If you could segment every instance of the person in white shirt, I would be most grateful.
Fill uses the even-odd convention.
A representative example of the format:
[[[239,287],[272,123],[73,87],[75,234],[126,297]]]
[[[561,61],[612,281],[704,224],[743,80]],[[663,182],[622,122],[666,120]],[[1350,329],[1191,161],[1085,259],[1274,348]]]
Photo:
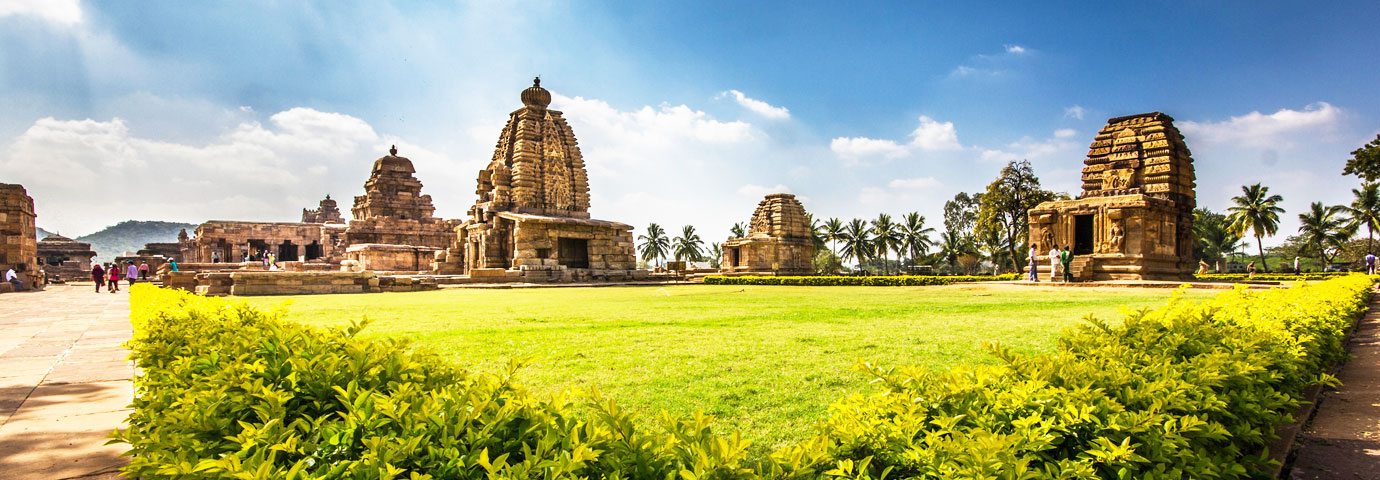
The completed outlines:
[[[1034,282],[1038,282],[1037,267],[1039,255],[1039,249],[1038,245],[1032,245],[1029,250],[1029,256],[1028,265],[1029,271],[1028,276],[1030,281]]]
[[[1058,248],[1057,245],[1052,245],[1052,248],[1048,254],[1051,264],[1051,274],[1050,281],[1055,282],[1058,278],[1058,272],[1061,260],[1062,251]]]
[[[4,281],[14,284],[15,291],[23,291],[23,284],[13,267],[7,269],[4,275]]]

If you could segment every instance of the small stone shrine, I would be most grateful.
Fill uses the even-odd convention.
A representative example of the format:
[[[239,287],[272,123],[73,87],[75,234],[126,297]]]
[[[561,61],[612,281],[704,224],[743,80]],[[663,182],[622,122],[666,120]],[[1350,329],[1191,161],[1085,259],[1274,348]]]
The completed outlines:
[[[747,237],[728,240],[722,245],[722,262],[721,273],[728,274],[780,275],[809,275],[813,273],[814,246],[811,235],[808,217],[801,203],[792,194],[778,193],[768,195],[760,202],[752,216]]]
[[[390,149],[389,154],[375,161],[369,178],[365,184],[365,195],[355,197],[352,212],[354,218],[346,232],[346,243],[353,247],[369,244],[404,245],[419,247],[428,247],[434,250],[442,249],[450,245],[454,236],[454,229],[460,222],[456,220],[443,220],[433,216],[434,209],[431,196],[420,194],[422,183],[414,176],[415,168],[409,159],[398,156],[395,147]]]
[[[89,243],[79,242],[58,234],[52,234],[37,242],[37,255],[43,266],[51,283],[84,280],[89,280],[92,260],[97,254],[91,247]]]
[[[27,290],[42,286],[35,276],[39,269],[37,245],[34,202],[22,185],[0,183],[0,274],[13,267]],[[0,292],[12,291],[12,285],[0,278]]]
[[[477,175],[477,202],[469,211],[470,218],[457,228],[452,246],[436,255],[436,272],[444,274],[469,274],[472,278],[491,277],[513,281],[623,280],[638,275],[630,224],[591,219],[588,211],[590,202],[587,172],[573,131],[559,111],[547,109],[552,95],[536,81],[520,94],[524,106],[513,112],[501,133],[490,164]]]
[[[1042,252],[1048,252],[1052,246],[1070,246],[1075,256],[1070,271],[1077,280],[1181,280],[1190,278],[1193,267],[1193,210],[1195,206],[1195,178],[1191,154],[1171,117],[1158,112],[1111,118],[1091,143],[1082,174],[1083,190],[1076,200],[1046,202],[1029,211],[1030,244]],[[1049,276],[1049,262],[1039,262],[1044,278]]]
[[[346,223],[339,209],[336,201],[332,199],[329,194],[320,203],[318,209],[303,209],[301,223],[319,223],[342,224]]]

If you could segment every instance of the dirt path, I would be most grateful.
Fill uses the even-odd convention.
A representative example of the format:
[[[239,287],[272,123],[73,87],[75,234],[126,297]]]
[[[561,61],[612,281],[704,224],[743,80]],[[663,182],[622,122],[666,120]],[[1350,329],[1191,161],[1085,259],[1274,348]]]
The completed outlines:
[[[1296,456],[1289,478],[1297,480],[1332,479],[1348,480],[1357,479],[1380,479],[1380,293],[1371,300],[1370,309],[1349,341],[1348,349],[1353,358],[1344,365],[1337,377],[1344,383],[1339,389],[1322,394],[1313,419],[1300,435]]]
[[[0,295],[4,314],[0,318],[0,477],[7,479],[92,479],[117,478],[116,470],[126,463],[120,454],[127,449],[122,445],[105,445],[109,433],[122,425],[133,397],[133,365],[125,359],[128,351],[119,346],[131,337],[127,289],[117,294],[93,293],[93,286],[54,286],[44,291]]]

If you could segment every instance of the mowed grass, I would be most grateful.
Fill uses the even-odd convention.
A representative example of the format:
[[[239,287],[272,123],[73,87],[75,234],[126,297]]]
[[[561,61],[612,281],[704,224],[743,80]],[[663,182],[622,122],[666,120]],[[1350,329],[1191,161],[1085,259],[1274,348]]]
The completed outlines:
[[[519,373],[518,383],[541,395],[569,388],[596,389],[650,421],[660,409],[679,415],[701,411],[718,416],[720,428],[736,428],[760,448],[769,448],[806,438],[833,402],[851,393],[870,393],[866,377],[854,370],[860,360],[885,365],[916,365],[943,371],[961,363],[994,363],[982,344],[993,341],[1027,354],[1050,352],[1061,330],[1079,324],[1087,313],[1118,322],[1120,307],[1139,308],[1164,305],[1171,292],[1158,289],[1043,288],[960,286],[936,287],[824,287],[687,285],[662,287],[559,288],[491,290],[455,289],[428,292],[290,297],[288,320],[322,326],[342,326],[366,316],[372,321],[364,336],[407,337],[471,370],[500,372],[512,357],[531,362]],[[282,303],[286,297],[249,298],[250,304],[269,306]],[[1199,298],[1212,293],[1190,290],[1188,297]]]

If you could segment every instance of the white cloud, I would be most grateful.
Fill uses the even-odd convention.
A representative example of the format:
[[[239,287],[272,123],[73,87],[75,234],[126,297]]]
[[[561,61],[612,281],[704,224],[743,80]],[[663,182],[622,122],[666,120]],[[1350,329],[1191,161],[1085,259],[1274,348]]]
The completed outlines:
[[[1022,54],[1027,52],[1026,48],[1019,45],[1013,45],[1005,45],[1005,52],[1012,54]]]
[[[1073,129],[1069,129],[1059,129],[1054,132],[1054,136],[1057,138],[1069,138],[1075,136],[1077,132]]]
[[[900,179],[894,179],[888,183],[889,187],[895,189],[917,190],[932,189],[940,186],[942,184],[934,177],[916,177],[918,178]]]
[[[1326,133],[1334,131],[1344,121],[1345,113],[1341,109],[1326,102],[1317,102],[1307,106],[1302,110],[1283,109],[1268,115],[1255,111],[1220,122],[1204,122],[1184,121],[1177,124],[1190,141],[1224,144],[1261,148],[1290,147],[1303,139],[1298,136],[1305,132]]]
[[[0,17],[24,15],[33,15],[53,23],[64,25],[73,25],[82,22],[82,11],[78,0],[2,0],[0,4]]]
[[[736,90],[728,90],[719,94],[717,98],[722,98],[730,96],[741,106],[764,117],[772,119],[785,119],[790,117],[789,111],[786,107],[773,106],[765,102],[748,97],[740,91]]]
[[[1070,118],[1074,118],[1080,120],[1084,119],[1085,109],[1079,105],[1075,105],[1070,107],[1065,108],[1065,112],[1064,116]]]
[[[783,184],[778,184],[774,186],[764,186],[751,184],[747,184],[738,188],[737,192],[741,195],[754,198],[760,198],[769,194],[780,193],[792,193],[791,189],[787,186]]]
[[[904,144],[888,139],[875,139],[864,137],[835,137],[830,144],[830,149],[847,163],[852,164],[870,158],[896,159],[908,156],[915,151],[940,151],[961,150],[962,146],[957,139],[956,130],[952,122],[939,122],[927,116],[920,116],[917,128],[910,133],[910,141]]]
[[[666,157],[671,152],[694,151],[740,144],[754,140],[759,134],[751,124],[740,121],[722,122],[702,111],[683,105],[674,106],[663,104],[656,108],[645,106],[633,111],[619,111],[602,100],[553,94],[553,108],[563,111],[586,152],[585,156],[611,162],[630,164],[653,162]]]

